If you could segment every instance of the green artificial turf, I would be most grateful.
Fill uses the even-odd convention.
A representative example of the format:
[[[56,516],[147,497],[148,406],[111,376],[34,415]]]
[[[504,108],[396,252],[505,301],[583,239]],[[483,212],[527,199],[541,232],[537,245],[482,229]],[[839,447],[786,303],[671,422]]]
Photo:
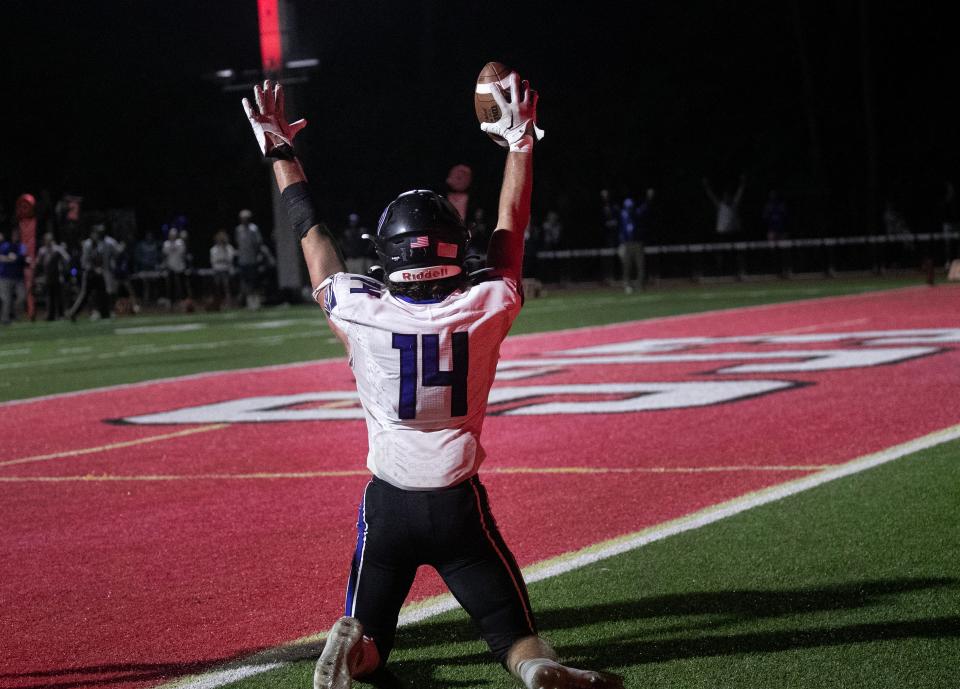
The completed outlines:
[[[629,688],[775,689],[953,689],[960,685],[960,444],[954,441],[817,488],[531,586],[530,593],[543,633],[569,663],[621,673]],[[490,659],[465,616],[456,611],[401,630],[391,664],[400,687],[508,688],[520,686]],[[310,687],[313,661],[308,658],[228,686],[234,689]]]
[[[250,311],[124,317],[105,321],[19,323],[0,329],[0,401],[204,372],[289,363],[343,355],[341,346],[331,335],[317,306],[307,305]],[[511,333],[528,333],[827,296],[860,293],[919,284],[916,279],[864,279],[802,280],[661,287],[630,296],[614,288],[551,291],[539,298],[529,298]],[[126,332],[132,328],[154,328],[181,325],[198,329],[173,332]]]

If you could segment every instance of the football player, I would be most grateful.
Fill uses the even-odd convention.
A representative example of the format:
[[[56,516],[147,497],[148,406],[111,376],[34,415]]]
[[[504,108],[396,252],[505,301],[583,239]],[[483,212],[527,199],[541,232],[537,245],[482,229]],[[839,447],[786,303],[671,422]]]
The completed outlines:
[[[562,666],[550,645],[539,636],[521,572],[497,527],[478,471],[484,457],[480,434],[501,345],[522,305],[521,276],[524,231],[530,220],[533,146],[543,133],[536,126],[537,93],[514,74],[507,90],[492,90],[503,117],[480,128],[500,138],[508,146],[496,229],[491,236],[486,269],[469,276],[463,267],[468,233],[462,218],[445,198],[429,190],[412,190],[398,196],[382,213],[373,242],[383,266],[383,283],[365,275],[347,274],[334,238],[320,220],[292,143],[306,121],[286,122],[282,87],[268,80],[254,88],[254,103],[244,98],[243,106],[263,154],[270,159],[292,227],[301,244],[316,300],[322,307],[333,331],[345,345],[366,418],[369,447],[367,465],[372,475],[359,505],[358,536],[346,593],[346,614],[332,627],[313,676],[316,689],[347,689],[353,678],[370,677],[385,664],[394,643],[398,614],[420,564],[433,566],[476,624],[495,657],[530,689],[622,688],[619,677]]]

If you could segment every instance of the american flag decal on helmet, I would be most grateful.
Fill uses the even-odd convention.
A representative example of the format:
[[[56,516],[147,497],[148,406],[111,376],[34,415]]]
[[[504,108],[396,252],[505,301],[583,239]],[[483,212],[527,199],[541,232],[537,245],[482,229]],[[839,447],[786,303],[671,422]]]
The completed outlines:
[[[429,245],[429,236],[419,236],[412,239],[410,243],[410,248],[427,248]]]
[[[449,258],[456,258],[458,248],[456,244],[444,242],[438,242],[436,250],[438,257]]]

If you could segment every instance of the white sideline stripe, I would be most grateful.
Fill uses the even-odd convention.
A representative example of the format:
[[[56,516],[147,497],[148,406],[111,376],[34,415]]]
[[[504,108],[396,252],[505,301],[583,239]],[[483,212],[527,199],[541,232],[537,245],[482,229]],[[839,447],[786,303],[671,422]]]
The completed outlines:
[[[835,480],[865,471],[925,449],[960,438],[960,424],[958,424],[827,469],[812,475],[753,492],[676,519],[630,534],[599,543],[531,565],[523,570],[525,582],[532,583],[554,577],[627,552],[687,531],[691,531],[763,505],[769,504]],[[157,689],[215,689],[241,679],[289,665],[288,660],[269,664],[243,665],[162,685]],[[413,624],[460,607],[451,594],[445,594],[405,608],[399,616],[399,627]]]
[[[645,324],[684,320],[714,314],[725,314],[763,310],[796,304],[808,304],[825,301],[878,297],[906,291],[929,290],[928,286],[913,286],[851,294],[788,300],[776,303],[736,307],[630,321],[625,321],[603,325],[587,326],[509,336],[507,341],[552,335],[559,336],[586,331],[601,331],[628,326],[634,324]],[[158,384],[200,379],[215,376],[247,373],[259,371],[267,371],[308,366],[330,362],[342,361],[342,357],[338,356],[291,363],[215,371],[146,380],[134,382],[12,400],[0,402],[0,408],[42,401]],[[334,338],[327,337],[326,342],[331,343],[336,342]]]
[[[192,689],[215,689],[230,683],[239,681],[246,678],[282,667],[289,663],[281,662],[253,664],[185,678],[177,682],[162,686],[173,687],[188,687]]]
[[[178,343],[166,345],[132,345],[113,352],[103,352],[86,356],[60,357],[5,363],[0,363],[0,369],[21,369],[39,367],[52,364],[85,361],[107,360],[120,357],[143,356],[173,352],[198,351],[205,351],[249,345],[271,346],[280,344],[289,339],[314,338],[318,336],[313,332],[282,335],[268,335],[242,340],[227,340],[192,343]]]

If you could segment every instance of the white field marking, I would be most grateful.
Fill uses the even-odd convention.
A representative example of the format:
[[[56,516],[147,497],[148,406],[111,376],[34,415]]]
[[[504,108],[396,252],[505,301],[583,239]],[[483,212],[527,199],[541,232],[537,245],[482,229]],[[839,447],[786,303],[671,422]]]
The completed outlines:
[[[636,532],[597,543],[523,568],[524,579],[528,584],[564,574],[687,531],[691,531],[763,505],[769,504],[835,480],[862,472],[922,450],[960,438],[960,424],[833,466],[811,475],[754,492]],[[216,689],[239,679],[289,665],[288,660],[270,666],[242,664],[233,668],[195,676],[161,686],[157,689]],[[443,594],[403,607],[397,625],[406,626],[458,608],[460,604],[449,594]],[[314,641],[323,637],[319,635],[311,635],[285,645]],[[210,678],[215,676],[219,683],[213,683]]]
[[[68,355],[85,354],[91,352],[94,348],[87,346],[77,346],[73,347],[62,347],[57,350],[57,353],[61,355]]]
[[[284,328],[302,324],[308,319],[284,319],[282,320],[273,320],[250,323],[244,323],[236,324],[235,327],[239,329],[273,329]]]
[[[199,675],[190,676],[163,686],[168,687],[190,687],[190,689],[214,689],[259,674],[283,667],[289,663],[283,662],[274,662],[245,665]]]
[[[893,289],[843,295],[791,300],[783,302],[712,310],[708,311],[597,325],[582,326],[558,330],[512,335],[509,340],[520,340],[548,336],[564,336],[586,331],[598,332],[640,324],[646,325],[667,322],[673,322],[701,318],[708,315],[741,313],[767,310],[795,304],[803,305],[826,301],[838,301],[881,297],[906,291],[930,290],[926,284]],[[310,366],[338,359],[339,357],[328,358],[259,367],[250,367],[192,374],[98,387],[89,389],[44,395],[0,402],[0,408],[34,402],[137,387],[163,383],[202,379],[210,377],[262,371],[269,371]],[[326,342],[335,343],[337,338],[327,338]]]
[[[0,349],[0,356],[18,356],[22,355],[29,354],[31,350],[30,348],[21,348],[17,349],[12,349],[6,350]]]
[[[840,327],[865,324],[870,320],[866,318],[858,318],[841,321],[822,323],[809,326],[788,329],[766,333],[765,336],[787,335],[792,334],[799,334],[809,332],[815,332],[824,329],[833,329]]]
[[[0,483],[120,482],[129,481],[158,482],[202,480],[255,480],[337,478],[357,476],[370,476],[366,469],[351,470],[325,470],[294,472],[258,472],[233,474],[227,473],[172,475],[133,475],[99,474],[49,476],[0,476]],[[577,475],[634,474],[681,474],[751,472],[812,472],[837,465],[745,465],[723,466],[685,467],[514,467],[494,468],[483,472],[485,476],[496,475]]]
[[[114,352],[104,352],[88,356],[74,357],[57,357],[20,362],[13,362],[0,364],[0,370],[29,368],[61,363],[95,360],[105,360],[121,357],[140,356],[173,352],[205,350],[212,350],[230,347],[254,345],[274,346],[290,339],[315,338],[318,333],[310,332],[263,336],[253,338],[194,343],[177,343],[166,345],[140,344],[131,345]]]
[[[190,332],[197,331],[207,327],[206,323],[195,322],[189,323],[146,326],[148,325],[120,328],[116,328],[113,334],[120,335],[155,334]]]
[[[60,459],[97,453],[151,443],[226,428],[230,424],[214,424],[190,428],[170,433],[161,434],[85,448],[76,449],[0,461],[0,467]]]

